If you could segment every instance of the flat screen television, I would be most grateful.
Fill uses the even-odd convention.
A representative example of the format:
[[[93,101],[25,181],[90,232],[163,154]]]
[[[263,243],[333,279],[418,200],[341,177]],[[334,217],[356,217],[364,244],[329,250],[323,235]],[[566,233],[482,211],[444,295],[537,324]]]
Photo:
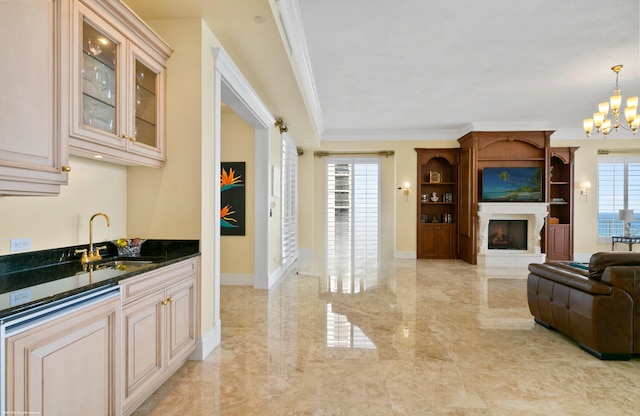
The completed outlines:
[[[482,171],[482,201],[491,202],[535,202],[542,201],[542,193],[541,189],[542,175],[540,168],[532,167],[485,167]]]

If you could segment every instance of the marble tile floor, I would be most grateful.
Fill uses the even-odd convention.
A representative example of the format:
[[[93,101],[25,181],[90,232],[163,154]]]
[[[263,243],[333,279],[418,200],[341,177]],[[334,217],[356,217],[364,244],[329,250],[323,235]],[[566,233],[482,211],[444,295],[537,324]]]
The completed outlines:
[[[491,270],[454,260],[393,260],[380,265],[366,265],[352,272],[311,264],[299,264],[269,292],[245,286],[222,286],[221,291],[222,342],[204,362],[188,362],[136,411],[134,415],[550,415],[640,415],[640,357],[624,362],[601,361],[580,349],[576,343],[558,333],[534,324],[526,303],[526,269]]]

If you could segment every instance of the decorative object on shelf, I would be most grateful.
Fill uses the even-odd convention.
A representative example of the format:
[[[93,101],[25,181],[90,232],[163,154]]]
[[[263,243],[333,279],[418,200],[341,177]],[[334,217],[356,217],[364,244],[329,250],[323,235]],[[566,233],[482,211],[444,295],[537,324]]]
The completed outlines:
[[[451,192],[444,192],[441,197],[441,201],[447,203],[453,203],[453,193]]]
[[[614,65],[611,69],[616,75],[616,82],[614,91],[609,101],[599,103],[597,112],[593,114],[593,118],[588,118],[584,119],[583,124],[584,130],[589,138],[595,125],[597,132],[603,134],[605,139],[612,129],[617,131],[621,127],[628,129],[624,125],[621,126],[619,122],[620,109],[622,101],[622,97],[620,87],[618,81],[618,74],[624,65]],[[638,100],[638,96],[627,97],[624,113],[629,129],[635,134],[640,124],[640,117],[637,113]]]
[[[421,194],[421,202],[428,202],[428,194]]]
[[[557,217],[549,217],[549,224],[559,224],[560,222],[559,223],[559,218]]]
[[[633,210],[625,209],[621,209],[623,210],[619,210],[619,214],[618,219],[624,222],[624,234],[625,238],[630,236],[630,231],[631,223],[634,219],[634,212]]]
[[[586,181],[581,184],[581,188],[580,194],[584,196],[586,201],[587,199],[588,201],[588,194],[591,187],[591,185],[590,181]]]
[[[442,173],[440,172],[434,171],[430,171],[429,176],[429,181],[432,183],[440,183],[442,179]]]
[[[89,49],[89,50],[93,56],[97,56],[102,52],[102,48],[101,43],[105,43],[105,40],[92,39],[88,39],[87,41]]]
[[[432,192],[430,199],[433,202],[438,202],[439,198],[436,192],[434,192],[436,191]]]
[[[118,256],[135,257],[140,256],[141,248],[146,239],[137,238],[129,239],[125,238],[121,238],[112,242],[117,246]]]

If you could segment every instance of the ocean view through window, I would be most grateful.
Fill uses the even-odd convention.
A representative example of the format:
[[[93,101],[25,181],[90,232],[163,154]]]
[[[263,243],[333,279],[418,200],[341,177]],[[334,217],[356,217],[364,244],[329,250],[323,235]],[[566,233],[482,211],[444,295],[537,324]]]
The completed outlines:
[[[640,156],[601,156],[598,160],[598,236],[599,242],[609,242],[611,236],[620,236],[624,234],[623,221],[619,219],[619,210],[633,210],[634,214],[630,229],[631,235],[640,235]]]

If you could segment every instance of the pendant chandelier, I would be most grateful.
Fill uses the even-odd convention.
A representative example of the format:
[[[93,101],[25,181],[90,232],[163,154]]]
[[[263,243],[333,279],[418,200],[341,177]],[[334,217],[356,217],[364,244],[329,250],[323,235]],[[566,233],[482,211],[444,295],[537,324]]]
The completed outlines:
[[[616,82],[614,91],[609,100],[598,104],[598,112],[593,114],[593,118],[584,119],[583,126],[588,138],[595,127],[597,132],[603,134],[604,138],[613,130],[617,130],[621,127],[632,131],[634,136],[640,125],[640,115],[637,114],[638,100],[638,96],[628,97],[626,101],[626,106],[624,110],[624,116],[629,128],[619,123],[620,110],[622,99],[618,82],[618,74],[624,65],[614,65],[611,69],[616,75]]]

